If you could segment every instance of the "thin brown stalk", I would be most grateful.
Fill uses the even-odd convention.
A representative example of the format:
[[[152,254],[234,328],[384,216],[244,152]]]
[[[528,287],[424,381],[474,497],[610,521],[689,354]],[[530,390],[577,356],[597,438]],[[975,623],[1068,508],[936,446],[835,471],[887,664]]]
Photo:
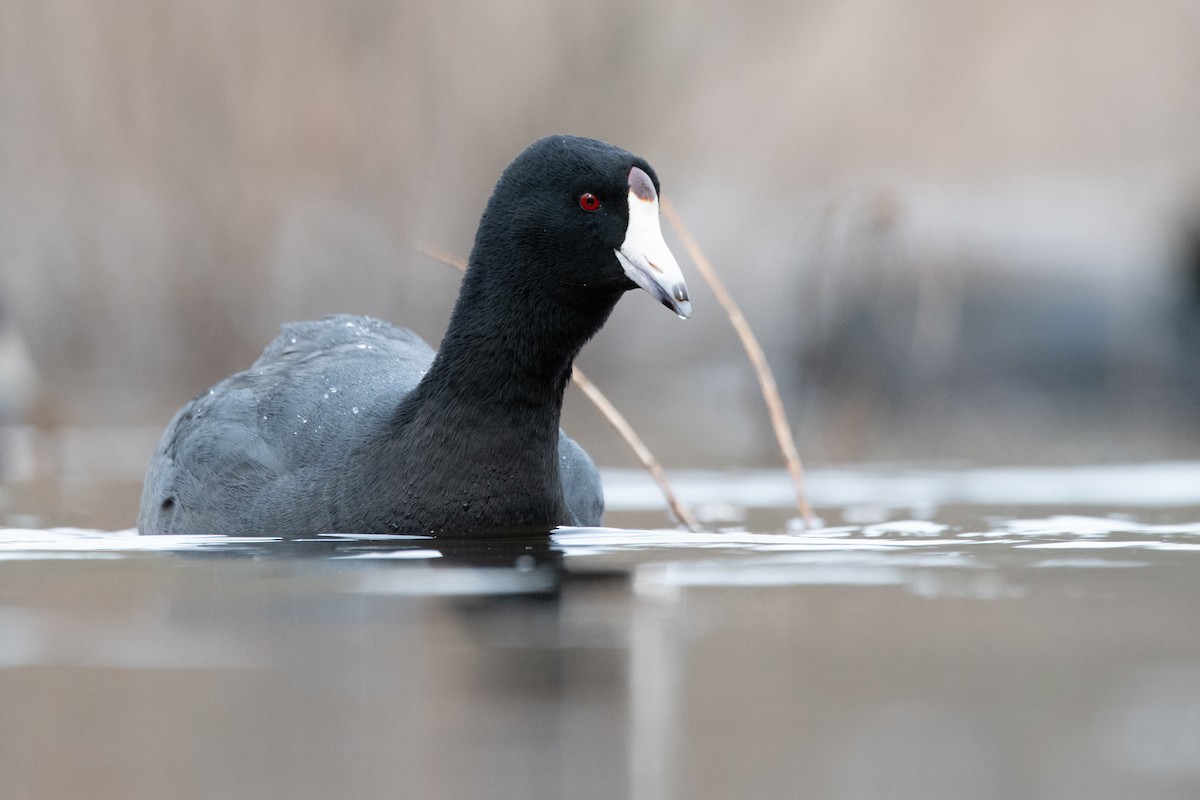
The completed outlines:
[[[696,532],[704,530],[688,507],[678,496],[669,482],[661,465],[625,418],[591,380],[577,367],[573,366],[572,380],[596,407],[622,438],[658,485],[672,513],[678,521],[692,531]],[[419,243],[415,248],[435,261],[462,271],[466,269],[465,261],[445,251]]]
[[[661,209],[691,257],[693,262],[726,312],[753,366],[760,388],[768,409],[773,429],[791,478],[796,496],[796,508],[808,525],[818,525],[818,520],[807,498],[803,467],[784,409],[775,379],[760,345],[739,307],[672,204],[663,199]]]
[[[625,418],[586,375],[574,366],[572,380],[596,407],[627,444],[658,485],[676,519],[690,530],[696,532],[704,530],[690,510],[674,492],[660,463],[653,455]]]

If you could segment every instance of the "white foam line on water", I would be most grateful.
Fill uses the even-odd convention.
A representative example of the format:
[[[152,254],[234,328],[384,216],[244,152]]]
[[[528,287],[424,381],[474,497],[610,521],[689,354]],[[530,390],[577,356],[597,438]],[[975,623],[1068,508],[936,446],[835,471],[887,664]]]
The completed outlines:
[[[761,533],[746,531],[693,532],[681,530],[647,530],[612,528],[559,528],[551,536],[555,548],[572,558],[602,553],[676,549],[717,550],[772,553],[799,552],[900,551],[906,549],[982,545],[1119,548],[1138,547],[1147,549],[1200,550],[1200,522],[1162,525],[1138,523],[1123,517],[1056,515],[1043,518],[996,520],[988,527],[962,531],[941,523],[904,519],[864,526],[841,526],[786,533]],[[0,528],[0,561],[64,558],[118,558],[132,552],[174,552],[280,542],[280,537],[243,537],[212,535],[140,536],[134,531],[109,532],[64,528],[44,530]],[[333,541],[395,542],[397,547],[373,552],[327,555],[337,559],[430,560],[442,555],[430,537],[382,536],[336,536]],[[329,541],[325,536],[294,541]],[[1171,542],[1171,537],[1192,539],[1192,542]],[[1069,539],[1064,543],[1038,540]]]
[[[811,500],[820,507],[837,507],[871,505],[897,508],[951,504],[1004,505],[1090,505],[1120,507],[1174,507],[1200,505],[1200,460],[1074,467],[926,469],[867,466],[810,470],[807,479]],[[790,480],[784,471],[751,471],[740,473],[682,471],[670,473],[672,481],[683,499],[692,505],[729,504],[749,508],[786,508],[794,502]],[[611,510],[646,510],[662,508],[663,501],[653,481],[639,470],[602,470],[607,508]]]
[[[1015,545],[1019,549],[1089,550],[1135,549],[1186,552],[1200,552],[1200,543],[1189,543],[1154,541],[1110,541],[1075,540],[1059,542],[1041,542]]]
[[[887,535],[896,535],[930,537],[936,537],[949,529],[949,525],[920,520],[899,520],[869,525],[862,529],[862,534],[871,537]]]
[[[413,550],[405,550],[381,552],[368,552],[349,555],[331,556],[332,560],[369,560],[373,559],[394,560],[415,560],[434,559],[443,557],[442,553],[436,550],[424,549],[417,549]]]
[[[733,548],[743,550],[785,551],[852,550],[880,551],[945,544],[943,539],[880,539],[878,532],[871,535],[872,539],[847,539],[842,534],[858,529],[848,528],[818,529],[806,534],[767,534],[737,531],[712,533],[671,530],[632,530],[609,528],[574,528],[558,530],[552,537],[555,546],[569,555],[579,555],[609,550],[655,549],[672,548]]]
[[[959,533],[959,537],[990,538],[1016,537],[1020,539],[1067,536],[1096,539],[1116,534],[1134,534],[1151,536],[1190,535],[1200,534],[1200,523],[1160,525],[1138,523],[1130,520],[1072,515],[1056,515],[1041,519],[1015,519],[998,522],[995,530]]]
[[[0,549],[0,561],[25,561],[66,560],[97,559],[108,560],[121,559],[125,556],[117,552],[93,552],[74,550],[65,551],[59,550],[19,550],[9,551]]]
[[[204,547],[279,541],[279,537],[237,537],[217,535],[182,535],[142,536],[132,530],[110,532],[72,528],[41,529],[0,529],[0,558],[10,557],[16,553],[28,554],[40,552],[66,554],[72,553],[91,554],[102,552],[117,554],[123,551],[167,551],[200,549]]]

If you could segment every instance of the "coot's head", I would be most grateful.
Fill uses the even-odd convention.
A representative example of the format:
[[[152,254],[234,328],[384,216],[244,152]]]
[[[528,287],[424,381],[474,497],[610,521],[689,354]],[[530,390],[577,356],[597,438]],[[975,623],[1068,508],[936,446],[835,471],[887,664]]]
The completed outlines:
[[[494,264],[502,260],[506,268],[523,272],[510,278],[554,287],[558,294],[580,298],[612,298],[629,289],[641,287],[684,319],[692,312],[686,286],[678,264],[663,239],[659,221],[659,180],[648,162],[621,149],[593,139],[559,135],[542,139],[529,146],[504,171],[488,203],[476,242],[477,252],[503,248],[508,258],[486,259]]]

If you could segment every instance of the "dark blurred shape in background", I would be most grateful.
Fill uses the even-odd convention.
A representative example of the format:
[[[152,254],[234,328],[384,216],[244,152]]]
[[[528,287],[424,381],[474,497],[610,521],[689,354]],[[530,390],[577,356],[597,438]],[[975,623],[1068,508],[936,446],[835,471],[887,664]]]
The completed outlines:
[[[1186,2],[1140,4],[990,0],[984,3],[827,1],[739,5],[658,0],[579,5],[540,0],[494,3],[327,0],[129,0],[116,6],[72,0],[10,0],[0,20],[0,272],[5,310],[65,424],[160,427],[182,401],[251,360],[285,320],[339,312],[372,313],[439,340],[459,279],[410,248],[417,240],[467,254],[475,223],[500,168],[532,139],[558,130],[606,139],[646,156],[746,310],[779,374],[804,455],[813,463],[865,459],[962,458],[987,462],[1085,461],[1195,456],[1200,439],[1200,91],[1200,6]],[[751,372],[716,305],[695,280],[696,314],[684,325],[642,297],[628,300],[581,361],[671,467],[778,463]],[[594,413],[574,398],[566,421],[604,465],[630,463]]]

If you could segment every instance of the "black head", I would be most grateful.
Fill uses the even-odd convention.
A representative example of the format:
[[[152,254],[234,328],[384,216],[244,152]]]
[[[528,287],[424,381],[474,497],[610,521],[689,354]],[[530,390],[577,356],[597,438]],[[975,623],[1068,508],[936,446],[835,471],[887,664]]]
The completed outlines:
[[[504,171],[490,199],[477,236],[471,267],[505,271],[504,279],[515,284],[549,290],[567,302],[613,302],[624,291],[641,286],[683,318],[691,312],[687,292],[679,267],[663,240],[658,220],[658,196],[660,185],[655,171],[645,160],[619,148],[593,139],[559,135],[542,139],[527,147]]]

